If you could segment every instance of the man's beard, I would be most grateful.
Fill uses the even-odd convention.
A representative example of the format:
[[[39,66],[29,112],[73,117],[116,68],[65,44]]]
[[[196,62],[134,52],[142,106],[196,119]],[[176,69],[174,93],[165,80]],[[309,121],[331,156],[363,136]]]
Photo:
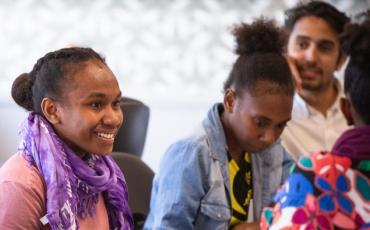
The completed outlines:
[[[329,81],[323,82],[321,81],[317,83],[313,84],[302,82],[302,88],[305,90],[315,92],[320,92],[324,91],[329,88],[333,80],[327,80]]]
[[[306,81],[306,83],[304,79],[302,79],[302,89],[309,91],[315,92],[319,92],[324,91],[329,87],[332,81],[332,79],[325,81],[321,80],[323,79],[323,74],[324,74],[322,69],[317,67],[313,64],[307,63],[304,67],[300,66],[298,66],[299,73],[300,73],[302,77],[302,72],[307,71],[315,72],[316,75],[320,75],[321,77],[322,78],[317,80],[319,81],[309,82],[311,81]]]

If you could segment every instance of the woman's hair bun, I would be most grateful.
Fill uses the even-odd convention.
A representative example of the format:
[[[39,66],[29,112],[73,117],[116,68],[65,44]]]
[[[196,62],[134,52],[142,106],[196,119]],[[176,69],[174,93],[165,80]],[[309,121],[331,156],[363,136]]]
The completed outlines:
[[[16,79],[13,83],[11,92],[13,100],[20,106],[29,111],[32,111],[34,108],[33,104],[32,87],[31,83],[28,78],[28,73],[24,73],[19,76]]]
[[[235,25],[232,29],[232,33],[235,37],[236,43],[237,43],[235,51],[238,55],[250,55],[254,53],[278,53],[280,54],[284,52],[287,35],[284,28],[277,26],[276,20],[270,20],[263,16],[259,17],[253,23],[249,24],[243,23],[239,25]]]

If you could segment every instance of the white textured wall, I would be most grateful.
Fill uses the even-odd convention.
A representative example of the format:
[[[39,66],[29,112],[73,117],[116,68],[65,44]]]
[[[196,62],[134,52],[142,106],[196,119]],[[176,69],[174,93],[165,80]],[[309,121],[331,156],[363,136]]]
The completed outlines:
[[[232,52],[234,43],[229,31],[231,25],[242,21],[249,22],[261,13],[282,23],[284,17],[283,10],[294,5],[297,0],[246,0],[242,1],[232,0],[225,1],[211,0],[206,1],[190,0],[159,0],[155,1],[145,0],[98,0],[92,1],[42,0],[8,0],[0,2],[0,94],[0,162],[3,162],[15,153],[18,140],[17,136],[19,123],[26,115],[22,109],[15,107],[10,95],[11,84],[18,75],[31,70],[35,62],[47,52],[71,45],[86,46],[91,47],[106,56],[107,62],[117,77],[124,95],[138,99],[149,105],[151,112],[147,141],[144,151],[143,159],[151,166],[154,171],[158,170],[160,158],[169,144],[183,136],[202,120],[213,103],[222,100],[222,85],[228,74],[235,57]],[[331,0],[338,8],[350,14],[369,8],[369,0]]]

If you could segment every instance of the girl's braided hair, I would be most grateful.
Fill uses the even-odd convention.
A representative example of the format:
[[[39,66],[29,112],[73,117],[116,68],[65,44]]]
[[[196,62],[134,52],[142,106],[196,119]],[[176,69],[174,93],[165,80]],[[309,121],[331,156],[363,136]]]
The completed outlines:
[[[34,66],[32,71],[29,73],[24,73],[17,77],[13,83],[12,88],[12,97],[16,103],[28,111],[33,111],[42,116],[41,104],[42,100],[46,97],[62,102],[63,98],[63,92],[67,86],[73,84],[73,75],[78,71],[84,68],[87,62],[93,59],[100,61],[105,64],[105,59],[93,50],[90,48],[73,47],[71,48],[65,48],[52,52],[47,53],[44,57],[40,58]]]

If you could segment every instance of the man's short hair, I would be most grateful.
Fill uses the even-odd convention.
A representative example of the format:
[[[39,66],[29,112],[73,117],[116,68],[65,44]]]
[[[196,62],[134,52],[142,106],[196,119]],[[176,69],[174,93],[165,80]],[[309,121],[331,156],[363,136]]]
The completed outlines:
[[[323,19],[328,22],[330,26],[334,29],[337,34],[338,35],[342,33],[344,29],[345,24],[350,21],[349,17],[348,17],[333,6],[327,3],[319,1],[301,1],[294,7],[285,11],[285,27],[291,32],[294,27],[296,22],[300,19],[307,16],[314,16]]]

